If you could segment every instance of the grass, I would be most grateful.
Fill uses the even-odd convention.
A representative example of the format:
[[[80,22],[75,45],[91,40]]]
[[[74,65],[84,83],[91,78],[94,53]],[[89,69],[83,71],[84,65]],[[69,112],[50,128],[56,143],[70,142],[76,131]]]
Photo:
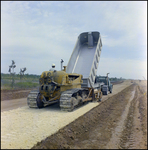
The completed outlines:
[[[39,86],[39,83],[27,82],[17,82],[19,83],[15,83],[15,87],[18,88],[31,88]]]
[[[14,83],[12,88],[12,77],[9,75],[2,75],[1,78],[1,90],[6,90],[21,89],[28,89],[35,88],[39,86],[39,77],[31,75],[32,76],[24,77],[21,81],[19,77],[15,76],[14,79]]]
[[[5,90],[3,89],[7,90],[16,89],[27,89],[34,88],[39,86],[39,83],[27,82],[17,82],[19,83],[14,83],[13,87],[12,89],[12,84],[10,83],[6,83],[1,86],[1,90]]]

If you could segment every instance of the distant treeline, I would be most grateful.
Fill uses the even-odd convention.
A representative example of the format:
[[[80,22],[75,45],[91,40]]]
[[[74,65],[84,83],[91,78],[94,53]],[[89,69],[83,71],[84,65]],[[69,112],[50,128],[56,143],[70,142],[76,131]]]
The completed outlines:
[[[118,81],[125,80],[127,79],[121,78],[112,77],[111,79],[110,77],[110,81]]]
[[[24,73],[23,78],[36,78],[37,79],[38,78],[39,80],[40,76],[41,75],[29,74],[25,74]],[[11,75],[6,73],[1,73],[1,78],[10,78]],[[21,76],[19,75],[21,74],[15,74],[15,78],[19,77],[18,78]]]
[[[27,79],[28,78],[39,79],[40,77],[40,75],[32,74],[24,74],[23,78]],[[110,81],[114,81],[125,80],[124,78],[120,77],[121,78],[113,77],[109,77],[110,79]],[[10,78],[10,74],[1,73],[1,78]],[[20,76],[20,74],[15,74],[15,78],[19,78]]]
[[[34,88],[39,86],[39,81],[40,75],[32,74],[24,74],[21,79],[21,75],[19,74],[15,74],[14,76],[11,74],[5,73],[1,73],[1,89],[23,89]],[[121,78],[112,77],[111,79],[110,77],[110,81],[113,83],[114,82],[122,81],[125,79]]]
[[[110,81],[120,81],[127,80],[121,77],[120,78],[114,77],[109,77]],[[99,77],[99,76],[98,75],[98,77]]]

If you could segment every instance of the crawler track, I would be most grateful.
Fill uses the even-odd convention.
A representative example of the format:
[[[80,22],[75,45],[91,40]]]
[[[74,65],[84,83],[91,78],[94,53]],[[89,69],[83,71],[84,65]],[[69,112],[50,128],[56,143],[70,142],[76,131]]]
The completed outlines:
[[[88,95],[88,90],[78,89],[70,89],[72,90],[68,90],[64,92],[61,94],[60,103],[60,107],[62,111],[73,111],[73,109],[77,107],[83,103],[83,99],[84,99],[88,96],[87,93]]]
[[[27,99],[27,103],[30,108],[37,108],[38,107],[37,104],[37,100],[39,93],[38,91],[31,91],[28,96]]]
[[[62,111],[72,111],[81,104],[83,103],[82,100],[83,99],[87,97],[88,90],[76,89],[70,89],[72,90],[68,90],[62,93],[60,97],[60,107]],[[30,108],[38,108],[39,106],[38,107],[39,92],[37,91],[31,91],[28,96],[27,99],[27,103]],[[44,106],[46,105],[45,103]]]

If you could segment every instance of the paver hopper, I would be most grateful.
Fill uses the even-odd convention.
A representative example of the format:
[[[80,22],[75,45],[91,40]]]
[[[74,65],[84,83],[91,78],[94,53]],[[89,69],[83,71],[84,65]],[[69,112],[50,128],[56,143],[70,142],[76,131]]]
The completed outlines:
[[[71,56],[68,63],[66,70],[67,73],[77,73],[83,75],[83,82],[82,87],[95,87],[95,79],[97,72],[99,62],[102,48],[102,42],[101,37],[99,32],[83,32],[85,33],[81,33],[78,38],[74,48]]]

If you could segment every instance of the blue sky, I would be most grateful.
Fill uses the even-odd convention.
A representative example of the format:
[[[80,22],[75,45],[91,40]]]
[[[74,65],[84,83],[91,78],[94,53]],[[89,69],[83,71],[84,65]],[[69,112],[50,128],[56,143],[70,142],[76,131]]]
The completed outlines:
[[[16,66],[17,67],[13,70],[18,74],[21,68],[27,67],[26,73],[39,75],[44,71],[48,71],[51,67],[52,63],[56,63],[56,69],[60,71],[61,67],[60,62],[62,58],[64,61],[63,65],[67,65],[78,37],[82,32],[95,31],[100,32],[103,46],[102,49],[97,75],[105,75],[109,72],[109,76],[112,77],[131,79],[143,79],[143,75],[147,80],[147,1],[1,1],[1,73],[8,73],[9,66],[14,59]]]

